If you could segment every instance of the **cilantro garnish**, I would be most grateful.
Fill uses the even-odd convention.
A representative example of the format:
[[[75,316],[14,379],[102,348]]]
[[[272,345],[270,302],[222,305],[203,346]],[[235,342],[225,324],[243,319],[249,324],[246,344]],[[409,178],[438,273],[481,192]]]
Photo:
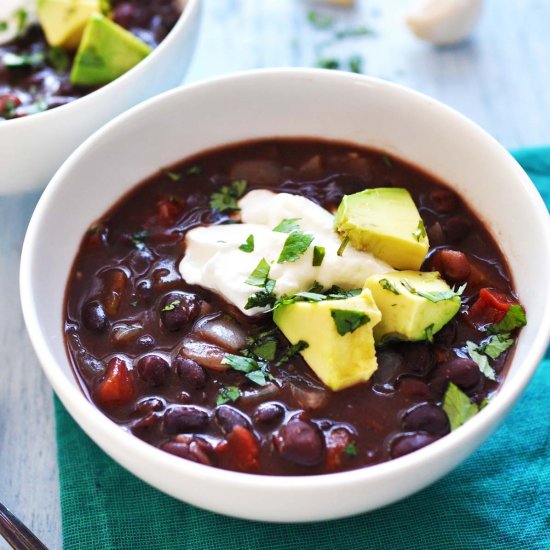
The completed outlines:
[[[274,307],[277,301],[277,297],[272,291],[264,290],[260,290],[248,298],[244,308],[245,310],[251,309],[255,307]]]
[[[187,169],[186,174],[189,175],[200,175],[202,172],[202,168],[198,165],[194,165]]]
[[[267,383],[267,378],[271,379],[272,377],[267,370],[267,364],[252,357],[239,356],[237,355],[226,353],[221,362],[224,365],[228,365],[235,370],[244,373],[247,378],[258,385],[263,386]]]
[[[264,342],[254,346],[251,350],[256,356],[260,357],[265,360],[270,361],[274,360],[277,349],[277,342],[275,339],[271,339]]]
[[[368,27],[363,25],[364,26],[359,26],[355,28],[345,29],[335,32],[334,36],[338,40],[355,37],[360,37],[370,35],[374,35],[376,34],[374,30]]]
[[[0,32],[3,32],[7,30],[9,25],[7,21],[0,21]]]
[[[139,250],[143,250],[146,246],[144,242],[145,239],[149,238],[150,234],[148,231],[143,230],[130,235],[130,240],[135,247]]]
[[[327,15],[318,12],[314,10],[309,10],[307,14],[307,19],[312,26],[317,29],[327,29],[332,27],[334,23],[334,19]]]
[[[253,234],[250,234],[247,238],[245,242],[239,246],[239,250],[240,250],[246,253],[250,253],[254,251],[254,238]]]
[[[283,219],[276,227],[271,230],[275,232],[286,233],[290,233],[301,228],[299,226],[296,222],[302,218],[287,218],[289,219]]]
[[[420,219],[418,223],[417,229],[412,233],[413,237],[419,242],[421,238],[427,237],[426,236],[426,232],[424,224],[422,219]]]
[[[270,269],[269,263],[263,257],[256,267],[245,281],[245,283],[252,286],[265,287],[268,277]]]
[[[241,396],[241,392],[239,388],[235,386],[224,386],[219,389],[219,391],[216,403],[217,406],[224,404],[230,401],[234,402],[238,400]]]
[[[479,412],[479,408],[477,404],[471,402],[470,398],[465,394],[454,384],[450,383],[443,400],[443,409],[446,413],[449,419],[451,430],[454,430],[462,425]]]
[[[285,242],[282,250],[277,261],[280,264],[287,262],[294,262],[300,259],[300,258],[308,249],[314,239],[313,235],[303,233],[299,231],[295,231],[290,233]]]
[[[317,267],[321,266],[326,252],[325,247],[319,246],[314,246],[313,253],[313,257],[312,266]]]
[[[329,299],[344,299],[354,297],[360,295],[362,291],[361,289],[356,289],[346,290],[336,285],[334,285],[329,289],[325,293]]]
[[[30,67],[35,67],[41,65],[44,61],[44,52],[36,52],[29,54],[17,54],[10,52],[6,52],[2,57],[2,62],[4,66],[9,68]]]
[[[366,313],[359,311],[351,310],[331,309],[331,315],[334,321],[338,333],[342,336],[348,333],[351,333],[370,321],[370,317]]]
[[[497,334],[490,337],[487,342],[480,346],[480,351],[494,360],[496,359],[509,348],[514,344],[514,340],[511,338],[509,333],[500,333],[502,334]]]
[[[342,241],[337,251],[337,255],[340,256],[342,256],[349,242],[349,236],[346,236]]]
[[[17,20],[17,37],[19,37],[23,34],[28,17],[28,11],[22,8],[19,8],[15,13]]]
[[[308,343],[302,340],[300,340],[295,344],[289,347],[285,353],[280,357],[276,364],[277,367],[281,366],[286,363],[294,356],[309,347]]]
[[[362,72],[363,60],[361,56],[357,55],[354,55],[349,57],[348,62],[350,71],[357,74],[361,74]]]
[[[357,450],[356,445],[354,442],[350,442],[344,449],[343,453],[347,456],[352,457],[356,457],[357,455]]]
[[[182,175],[180,173],[169,170],[164,170],[164,175],[166,176],[172,181],[177,182],[175,181],[179,181],[182,179]]]
[[[211,195],[210,202],[211,208],[219,212],[238,211],[239,209],[237,200],[245,193],[247,186],[247,180],[234,180],[230,186],[223,186],[216,192]]]
[[[456,290],[454,287],[448,290],[442,291],[434,291],[428,292],[415,289],[406,278],[400,281],[400,282],[411,294],[415,294],[428,300],[435,303],[446,300],[449,300],[462,295],[466,287],[466,282]]]
[[[498,323],[489,327],[488,331],[494,334],[510,332],[516,328],[521,328],[527,324],[525,312],[521,305],[516,304],[510,306],[510,307],[503,319]]]
[[[338,59],[332,58],[319,58],[316,62],[316,66],[319,68],[334,70],[339,69],[340,67],[340,63]]]
[[[70,60],[69,56],[64,48],[58,47],[51,47],[47,53],[47,61],[57,72],[61,73],[65,72],[68,68],[70,64]]]
[[[177,299],[175,300],[174,300],[165,306],[163,307],[161,311],[165,312],[166,311],[172,311],[178,306],[181,304],[181,300]]]
[[[478,348],[474,342],[468,341],[466,345],[470,358],[477,363],[481,372],[489,379],[495,381],[496,379],[496,375],[494,369],[490,365],[487,356]]]
[[[400,295],[400,293],[395,286],[395,285],[390,282],[387,278],[379,279],[379,283],[382,288],[391,292],[396,295]]]

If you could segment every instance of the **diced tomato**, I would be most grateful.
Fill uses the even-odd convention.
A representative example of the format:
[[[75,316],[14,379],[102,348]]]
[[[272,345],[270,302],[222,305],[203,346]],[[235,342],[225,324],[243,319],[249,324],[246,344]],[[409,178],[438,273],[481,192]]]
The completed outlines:
[[[126,361],[118,357],[114,357],[109,362],[105,376],[96,389],[96,397],[102,404],[114,406],[127,404],[134,400],[136,396],[136,389],[132,371],[128,367]]]
[[[227,436],[226,441],[217,447],[216,450],[220,457],[223,467],[238,471],[251,473],[257,471],[259,467],[259,445],[257,440],[251,432],[242,426],[236,425],[233,429]]]
[[[333,430],[327,435],[326,442],[326,466],[328,471],[335,471],[341,468],[342,463],[346,449],[353,441],[353,436],[346,428],[338,428]]]
[[[499,291],[488,288],[484,288],[480,290],[478,299],[469,309],[467,316],[469,323],[479,329],[488,325],[497,323],[503,319],[512,304],[518,303],[513,298]]]

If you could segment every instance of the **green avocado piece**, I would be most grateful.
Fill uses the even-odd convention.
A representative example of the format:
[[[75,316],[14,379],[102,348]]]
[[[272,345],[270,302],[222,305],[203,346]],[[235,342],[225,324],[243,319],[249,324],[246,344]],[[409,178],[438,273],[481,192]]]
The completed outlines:
[[[306,342],[309,346],[300,352],[304,359],[325,385],[335,391],[369,380],[377,367],[373,329],[380,321],[381,316],[369,289],[364,289],[360,295],[342,300],[329,300],[318,302],[299,302],[278,306],[274,312],[274,321],[290,342],[294,345],[301,341]]]
[[[429,248],[429,243],[421,217],[408,191],[402,188],[375,188],[344,196],[335,216],[334,228],[344,238],[349,238],[350,244],[359,250],[370,252],[396,269],[419,269]]]
[[[394,339],[414,341],[423,340],[431,340],[431,336],[436,333],[456,315],[461,305],[460,292],[453,291],[437,272],[401,271],[374,275],[368,278],[365,285],[371,292],[375,302],[382,314],[382,320],[374,329],[374,334],[377,344]]]
[[[41,26],[46,36],[48,44],[53,47],[61,47],[67,50],[77,50],[85,27],[93,13],[101,11],[102,4],[102,0],[38,0],[38,18]]]
[[[91,86],[109,83],[128,71],[145,58],[152,51],[151,47],[123,28],[102,15],[96,13],[89,19],[76,55],[70,77],[71,83],[75,85]]]

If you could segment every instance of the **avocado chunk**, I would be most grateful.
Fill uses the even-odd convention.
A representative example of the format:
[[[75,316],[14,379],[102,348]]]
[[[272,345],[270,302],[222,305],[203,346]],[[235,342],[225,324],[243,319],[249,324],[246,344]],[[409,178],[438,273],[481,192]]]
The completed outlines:
[[[373,329],[380,321],[381,316],[369,289],[364,289],[360,295],[340,300],[328,300],[317,302],[299,302],[278,306],[274,312],[274,321],[293,346],[301,341],[309,345],[299,353],[326,386],[335,391],[369,380],[377,367]]]
[[[61,47],[67,50],[76,50],[81,40],[83,32],[92,14],[101,11],[102,0],[38,0],[38,18],[46,37],[48,44],[53,47]]]
[[[335,217],[334,228],[343,238],[348,238],[351,245],[356,249],[366,251],[383,260],[396,269],[419,269],[429,248],[428,240],[422,219],[408,191],[402,188],[375,188],[344,196]]]
[[[75,58],[70,78],[72,84],[89,86],[106,84],[114,80],[132,68],[146,57],[152,51],[151,47],[123,28],[102,15],[96,13],[90,18],[85,30]]]
[[[460,296],[462,289],[456,291],[450,288],[437,272],[402,271],[374,275],[368,278],[365,285],[371,292],[375,302],[382,314],[382,320],[374,329],[375,343],[380,344],[393,339],[413,341],[428,340],[453,318],[459,310],[461,305]]]

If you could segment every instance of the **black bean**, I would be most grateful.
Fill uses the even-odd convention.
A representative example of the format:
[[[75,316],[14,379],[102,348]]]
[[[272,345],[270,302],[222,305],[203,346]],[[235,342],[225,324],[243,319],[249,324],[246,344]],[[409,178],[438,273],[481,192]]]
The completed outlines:
[[[138,373],[142,380],[153,387],[163,385],[166,381],[170,372],[170,367],[167,361],[160,356],[152,354],[143,357],[138,361],[137,366]]]
[[[446,280],[452,282],[461,282],[466,280],[470,274],[471,270],[470,262],[464,253],[456,250],[445,249],[440,251],[439,251],[434,259],[434,264]]]
[[[162,323],[167,330],[171,332],[178,331],[185,327],[197,317],[200,311],[200,301],[196,295],[187,293],[170,293],[161,301],[160,316]]]
[[[98,301],[92,301],[85,304],[82,311],[82,320],[85,327],[92,332],[100,332],[106,329],[108,325],[108,319],[103,305]]]
[[[412,373],[425,375],[432,369],[435,363],[434,357],[429,344],[422,342],[415,342],[411,343],[407,343],[399,344],[397,349],[403,357],[403,372]]]
[[[205,440],[197,436],[179,435],[177,437],[161,446],[161,449],[171,454],[199,463],[207,465],[212,465],[214,452],[212,446]]]
[[[178,355],[174,361],[175,368],[178,375],[184,384],[186,386],[193,389],[200,389],[204,387],[206,383],[206,372],[199,364],[192,360]]]
[[[159,412],[164,410],[165,405],[162,399],[155,397],[149,397],[137,402],[134,409],[136,413],[143,414],[149,414],[153,412]]]
[[[447,415],[442,409],[435,405],[426,403],[417,406],[407,412],[403,418],[402,425],[404,430],[409,431],[424,431],[434,435],[441,436],[446,435],[450,430],[450,425]]]
[[[169,434],[174,434],[199,431],[205,428],[209,424],[210,417],[208,412],[198,407],[189,405],[176,405],[167,410],[164,415],[164,431]]]
[[[93,378],[97,378],[105,373],[106,368],[105,364],[94,357],[90,354],[84,351],[80,351],[77,356],[77,362],[79,367],[85,376]]]
[[[289,461],[302,466],[313,466],[318,464],[323,460],[324,454],[324,439],[322,434],[317,427],[309,423],[299,420],[293,420],[282,427],[274,438],[274,442],[275,446],[282,457]]]
[[[216,422],[224,434],[227,434],[231,432],[235,426],[240,426],[246,429],[251,429],[251,423],[247,416],[235,408],[228,405],[220,405],[215,412],[215,418]]]
[[[402,436],[394,440],[391,446],[390,455],[391,453],[392,458],[397,458],[415,451],[432,443],[438,439],[436,436],[423,433],[419,433],[415,434],[411,434]]]
[[[403,362],[404,364],[403,356],[399,353],[388,349],[377,354],[378,367],[373,376],[373,381],[378,384],[388,384],[393,385],[398,376],[403,372]]]
[[[272,425],[280,421],[284,417],[285,409],[280,403],[265,403],[258,406],[254,414],[254,419],[255,423],[267,425]]]
[[[442,364],[441,367],[447,378],[462,389],[468,389],[476,386],[480,382],[481,374],[479,367],[473,360],[462,358],[456,358]]]
[[[156,342],[153,336],[147,334],[140,337],[136,340],[136,345],[140,348],[145,350],[153,348],[155,346]]]

